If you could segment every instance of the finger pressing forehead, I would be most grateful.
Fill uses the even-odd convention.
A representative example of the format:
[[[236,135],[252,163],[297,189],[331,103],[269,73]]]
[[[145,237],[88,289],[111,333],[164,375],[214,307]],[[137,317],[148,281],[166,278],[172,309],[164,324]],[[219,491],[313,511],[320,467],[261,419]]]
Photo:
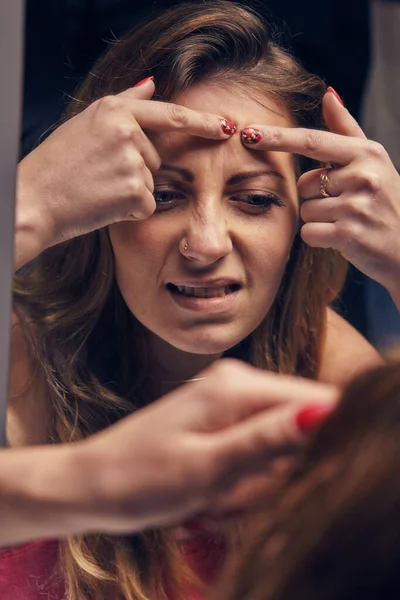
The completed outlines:
[[[259,125],[244,128],[241,133],[242,142],[248,147],[252,147],[256,150],[288,152],[301,155],[324,162],[342,165],[348,164],[356,158],[363,149],[363,140],[319,130],[300,128],[282,127]]]
[[[165,102],[134,100],[132,103],[132,112],[134,117],[141,127],[155,132],[170,131],[180,132],[205,138],[221,140],[231,137],[236,131],[236,127],[227,119],[217,114],[199,112],[180,105]]]

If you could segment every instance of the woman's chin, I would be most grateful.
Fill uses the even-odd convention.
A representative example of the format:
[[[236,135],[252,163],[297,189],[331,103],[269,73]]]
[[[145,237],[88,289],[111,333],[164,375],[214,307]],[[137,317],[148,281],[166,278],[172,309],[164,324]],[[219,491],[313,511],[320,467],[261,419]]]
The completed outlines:
[[[164,338],[171,346],[183,352],[202,355],[218,355],[225,352],[240,342],[245,336],[232,336],[226,337],[219,335],[194,335],[188,336],[172,336],[168,339],[167,337]]]

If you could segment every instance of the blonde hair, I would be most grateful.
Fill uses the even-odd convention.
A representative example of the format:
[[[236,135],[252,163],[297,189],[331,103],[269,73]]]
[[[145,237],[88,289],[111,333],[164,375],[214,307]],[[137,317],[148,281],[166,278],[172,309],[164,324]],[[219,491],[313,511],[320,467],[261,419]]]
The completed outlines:
[[[18,273],[15,280],[15,300],[28,341],[47,378],[53,407],[52,441],[56,443],[79,440],[110,425],[148,402],[148,367],[142,327],[125,305],[115,282],[112,250],[106,230],[99,230],[49,249]],[[214,2],[179,5],[140,25],[121,40],[114,43],[85,80],[68,112],[68,119],[98,98],[124,90],[150,74],[155,77],[158,99],[167,101],[197,82],[215,77],[228,82],[234,73],[236,83],[274,98],[290,112],[295,123],[302,126],[321,127],[321,100],[326,88],[320,79],[308,73],[272,39],[264,22],[251,10],[231,2],[219,0]],[[262,368],[312,377],[317,376],[325,327],[326,307],[340,289],[344,273],[343,264],[333,252],[307,247],[298,236],[295,241],[280,290],[266,319],[251,335],[229,353]],[[107,600],[113,587],[124,600],[146,600],[153,592],[163,597],[166,584],[177,599],[185,574],[178,550],[168,532],[157,531],[128,537],[108,536],[79,536],[67,539],[63,550],[69,600]],[[303,159],[298,158],[299,170],[304,168]]]

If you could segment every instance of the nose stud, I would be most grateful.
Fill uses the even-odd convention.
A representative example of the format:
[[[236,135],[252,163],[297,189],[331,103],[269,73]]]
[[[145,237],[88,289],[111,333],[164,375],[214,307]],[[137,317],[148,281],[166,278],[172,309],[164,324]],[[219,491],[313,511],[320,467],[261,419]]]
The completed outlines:
[[[188,250],[188,244],[186,241],[184,244],[184,251],[187,252]]]

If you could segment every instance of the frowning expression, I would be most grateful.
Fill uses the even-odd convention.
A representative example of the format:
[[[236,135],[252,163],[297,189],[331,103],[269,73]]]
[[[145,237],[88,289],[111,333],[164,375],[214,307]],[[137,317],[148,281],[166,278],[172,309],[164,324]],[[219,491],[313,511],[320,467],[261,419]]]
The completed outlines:
[[[297,226],[298,204],[293,157],[284,153],[263,153],[243,147],[238,134],[223,142],[205,140],[184,134],[166,133],[157,135],[154,141],[163,163],[155,178],[156,212],[145,221],[120,223],[110,227],[110,237],[115,257],[117,281],[127,306],[141,323],[157,336],[177,348],[187,352],[202,354],[218,354],[233,346],[254,330],[267,314],[278,291],[288,258]],[[193,87],[175,102],[197,110],[223,115],[233,121],[239,129],[251,124],[291,125],[289,119],[282,109],[269,100],[262,105],[236,89],[232,91],[215,83],[203,83]]]

